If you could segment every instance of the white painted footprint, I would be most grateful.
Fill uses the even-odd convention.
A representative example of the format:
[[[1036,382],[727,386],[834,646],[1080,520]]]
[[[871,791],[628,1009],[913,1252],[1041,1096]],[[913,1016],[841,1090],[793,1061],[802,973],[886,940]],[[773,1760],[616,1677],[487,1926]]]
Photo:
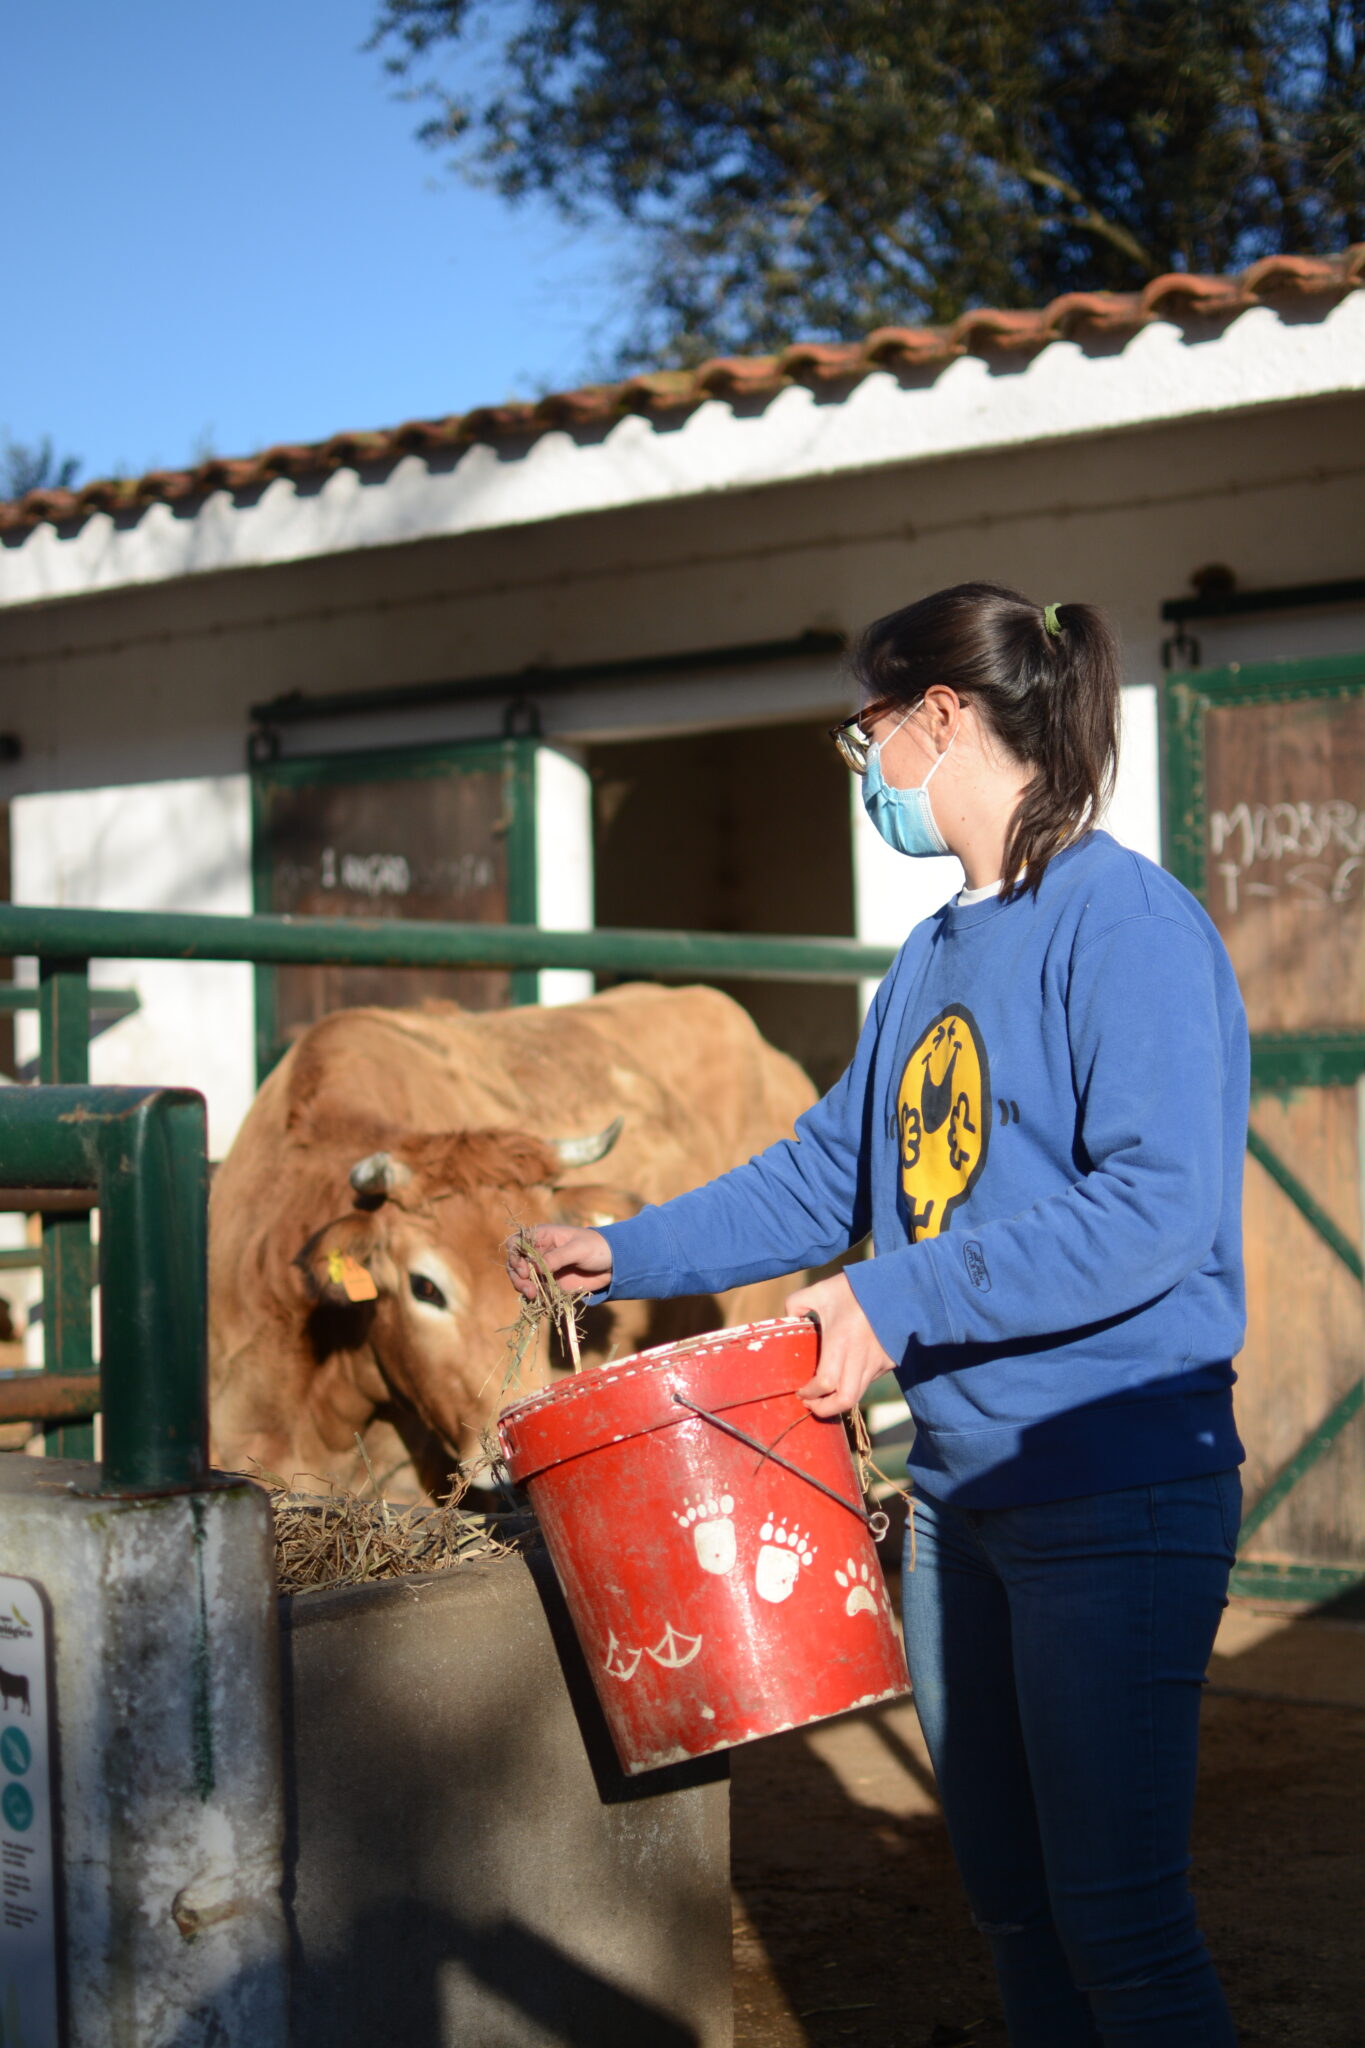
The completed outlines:
[[[700,1496],[694,1501],[684,1501],[682,1509],[674,1515],[683,1530],[690,1530],[698,1563],[703,1570],[714,1575],[724,1575],[733,1568],[737,1557],[735,1526],[732,1519],[734,1504],[733,1496],[726,1494],[717,1497]]]
[[[798,1528],[779,1523],[771,1512],[759,1531],[762,1543],[755,1568],[755,1589],[759,1596],[774,1604],[784,1601],[792,1591],[802,1566],[809,1566],[817,1552]]]
[[[851,1617],[861,1612],[877,1614],[880,1596],[885,1599],[885,1586],[866,1562],[848,1558],[843,1569],[835,1568],[835,1578],[840,1586],[849,1589],[845,1603],[845,1614]]]

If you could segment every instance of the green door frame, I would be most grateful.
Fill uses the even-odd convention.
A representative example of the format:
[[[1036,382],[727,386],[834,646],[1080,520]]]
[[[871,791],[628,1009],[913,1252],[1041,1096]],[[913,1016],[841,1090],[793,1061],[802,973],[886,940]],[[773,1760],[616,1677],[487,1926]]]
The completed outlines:
[[[1163,858],[1166,866],[1206,905],[1208,898],[1205,767],[1203,720],[1208,710],[1228,706],[1348,698],[1365,694],[1364,653],[1176,672],[1163,679],[1160,718]],[[1365,1072],[1365,1033],[1253,1034],[1251,1063],[1253,1096],[1310,1087],[1353,1085]],[[1353,1383],[1246,1510],[1242,1526],[1242,1548],[1332,1444],[1365,1401],[1364,1376]],[[1260,1597],[1321,1601],[1339,1594],[1365,1577],[1361,1570],[1313,1563],[1278,1565],[1239,1556],[1232,1589]],[[1359,1284],[1365,1279],[1360,1253],[1263,1137],[1249,1130],[1248,1150]]]
[[[538,742],[534,737],[516,736],[487,740],[277,759],[252,767],[251,802],[253,912],[260,914],[271,911],[271,863],[263,822],[264,792],[269,787],[427,779],[502,764],[504,783],[503,837],[506,850],[508,924],[534,926],[538,920],[537,884],[536,763]],[[255,977],[257,1078],[263,1080],[283,1050],[278,1040],[274,968],[257,966]],[[536,969],[512,969],[509,978],[512,1003],[527,1004],[538,1000],[539,977]]]

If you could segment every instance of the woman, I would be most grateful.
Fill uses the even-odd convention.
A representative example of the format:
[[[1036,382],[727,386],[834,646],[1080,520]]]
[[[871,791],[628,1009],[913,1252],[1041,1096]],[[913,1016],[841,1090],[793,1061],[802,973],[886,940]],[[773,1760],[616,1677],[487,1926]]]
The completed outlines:
[[[916,1552],[903,1577],[908,1664],[953,1847],[977,1921],[991,1944],[1013,2047],[1223,2048],[1235,2035],[1186,1887],[1200,1688],[1225,1595],[1241,1506],[1230,1364],[1244,1333],[1239,1194],[1250,1082],[1246,1023],[1233,972],[1213,924],[1180,883],[1093,827],[1113,784],[1119,712],[1118,648],[1103,615],[1086,605],[1038,605],[1001,586],[968,583],[935,594],[870,626],[855,656],[864,709],[833,733],[877,830],[906,857],[954,852],[967,876],[961,895],[912,931],[878,993],[847,1074],[784,1143],[699,1190],[601,1231],[542,1227],[537,1245],[564,1286],[606,1299],[709,1292],[829,1260],[872,1233],[874,1256],[790,1296],[789,1313],[819,1316],[821,1363],[801,1397],[823,1418],[851,1410],[877,1375],[894,1368],[913,1412]]]

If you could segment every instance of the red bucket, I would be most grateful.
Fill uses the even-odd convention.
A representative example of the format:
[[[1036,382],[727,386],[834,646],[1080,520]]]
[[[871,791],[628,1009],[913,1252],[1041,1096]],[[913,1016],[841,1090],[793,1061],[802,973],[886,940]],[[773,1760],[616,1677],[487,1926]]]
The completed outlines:
[[[510,1475],[529,1490],[624,1770],[631,1775],[903,1695],[909,1679],[842,1421],[816,1419],[794,1392],[815,1371],[819,1338],[809,1321],[773,1319],[658,1348],[564,1381],[511,1406],[500,1419],[499,1432]]]

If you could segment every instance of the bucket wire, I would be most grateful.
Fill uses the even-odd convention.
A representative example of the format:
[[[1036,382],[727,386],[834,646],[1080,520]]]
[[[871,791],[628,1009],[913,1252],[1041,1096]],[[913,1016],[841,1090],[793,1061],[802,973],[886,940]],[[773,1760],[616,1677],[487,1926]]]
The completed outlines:
[[[761,1460],[774,1463],[839,1504],[867,1526],[875,1542],[885,1534],[889,1526],[889,1518],[880,1510],[869,1514],[861,1500],[856,1504],[835,1489],[794,1463],[778,1455],[775,1450],[718,1415],[697,1405],[675,1390],[672,1397],[675,1403],[759,1453]]]

